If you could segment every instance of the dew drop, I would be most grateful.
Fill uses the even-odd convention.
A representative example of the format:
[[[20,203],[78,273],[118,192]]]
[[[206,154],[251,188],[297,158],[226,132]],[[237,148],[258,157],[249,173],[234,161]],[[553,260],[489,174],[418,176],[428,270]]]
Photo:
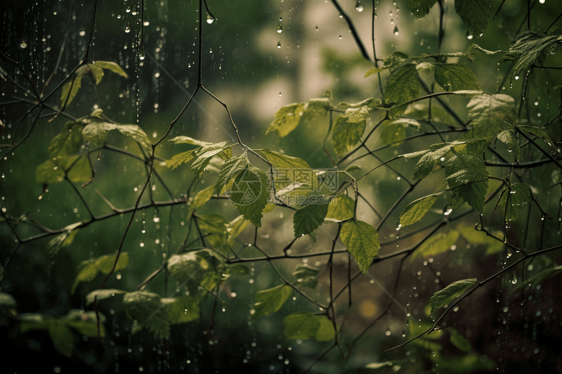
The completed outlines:
[[[206,21],[208,24],[212,24],[215,20],[214,16],[213,16],[208,12],[207,11],[206,17]]]
[[[364,9],[365,8],[361,5],[360,1],[358,1],[355,8],[357,12],[361,13]]]
[[[283,32],[283,30],[281,25],[280,23],[277,27],[277,33],[279,33],[279,34]]]
[[[399,30],[397,26],[396,25],[393,31],[394,35],[397,36],[399,35]]]
[[[281,44],[279,40],[278,42],[277,44],[277,48],[281,49],[279,48],[281,48]]]

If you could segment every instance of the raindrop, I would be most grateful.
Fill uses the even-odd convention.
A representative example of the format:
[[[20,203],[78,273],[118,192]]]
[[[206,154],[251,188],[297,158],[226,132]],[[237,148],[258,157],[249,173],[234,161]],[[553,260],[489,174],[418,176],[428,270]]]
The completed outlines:
[[[517,279],[515,273],[513,279],[511,282],[512,284],[516,284],[517,283]]]
[[[444,210],[443,213],[446,216],[450,215],[453,210],[453,208],[449,205],[447,205]]]
[[[27,44],[26,41],[22,41],[20,44],[20,48],[24,49],[27,48]]]
[[[342,39],[342,35],[339,35],[339,39],[341,40]]]
[[[130,33],[131,30],[129,24],[127,24],[125,28],[125,33]]]
[[[397,26],[396,25],[393,31],[394,35],[397,36],[399,35],[399,31]]]
[[[149,26],[149,21],[144,21],[143,26]]]
[[[279,97],[283,96],[282,95],[282,92],[279,92]]]
[[[361,13],[364,9],[360,2],[361,1],[358,1],[355,8],[357,12]]]
[[[539,0],[540,5],[541,4],[544,4],[546,0]]]
[[[519,74],[515,75],[514,79],[515,77],[515,80],[519,80],[519,75],[517,75]]]
[[[281,44],[280,41],[278,41],[277,46],[277,48],[281,48]]]
[[[386,332],[385,330],[385,335],[388,336],[392,335],[391,334],[391,330],[387,328]]]
[[[339,18],[343,18],[343,14],[341,12],[339,15]]]
[[[279,20],[281,23],[282,21],[282,17],[280,15]]]
[[[83,30],[79,32],[80,37],[81,36],[85,36],[86,32]]]
[[[318,31],[318,26],[316,26],[315,30]]]
[[[279,33],[279,34],[283,32],[283,30],[281,25],[280,23],[277,27],[277,33]]]
[[[215,20],[214,16],[212,15],[208,12],[207,13],[206,17],[206,21],[208,24],[212,24]]]
[[[473,35],[468,32],[467,33],[467,38],[468,40],[472,40],[473,39]]]

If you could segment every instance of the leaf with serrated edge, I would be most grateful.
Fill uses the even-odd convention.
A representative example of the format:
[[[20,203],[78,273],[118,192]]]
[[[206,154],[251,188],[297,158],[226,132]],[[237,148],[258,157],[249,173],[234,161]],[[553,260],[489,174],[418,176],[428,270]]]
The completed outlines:
[[[468,27],[470,31],[476,35],[483,33],[487,26],[490,15],[490,3],[486,0],[455,0],[455,10],[462,20]]]
[[[362,272],[366,273],[372,263],[373,259],[378,253],[380,249],[378,234],[375,228],[365,222],[356,220],[346,222],[342,226],[340,235],[342,241],[357,263]]]
[[[136,291],[124,295],[123,303],[127,314],[131,319],[135,320],[140,328],[146,327],[152,332],[163,338],[168,339],[170,335],[170,323],[166,308],[162,306],[160,296],[153,293],[142,291]],[[132,333],[136,332],[134,328]]]
[[[334,201],[333,199],[328,206],[328,210],[326,218],[331,218],[339,220],[345,220],[353,218],[354,216],[355,201],[347,195],[337,195]]]
[[[220,170],[218,179],[215,186],[216,191],[220,194],[223,188],[232,178],[236,178],[237,175],[246,168],[248,164],[248,160],[245,153],[241,155],[231,158],[224,163]]]
[[[426,16],[437,1],[438,0],[406,0],[406,2],[410,9],[416,18],[422,18]]]
[[[294,232],[295,237],[298,237],[313,233],[318,227],[322,225],[328,211],[328,204],[324,203],[325,204],[312,204],[306,205],[297,210],[293,216]]]
[[[200,208],[212,198],[215,188],[216,187],[212,185],[198,192],[196,196],[194,197],[193,201],[189,206],[189,215],[194,212],[199,208]]]
[[[470,68],[464,65],[456,64],[435,64],[435,73],[434,71],[435,80],[444,90],[449,91],[472,90],[477,91],[481,90],[476,77]]]
[[[261,223],[262,213],[268,201],[270,192],[269,183],[267,176],[263,171],[250,165],[244,171],[240,172],[236,178],[232,187],[231,198],[232,203],[242,215],[257,227],[261,227]]]
[[[394,104],[395,106],[415,99],[421,90],[421,86],[419,80],[418,73],[414,64],[405,64],[396,69],[388,78],[385,84],[385,102],[388,104]],[[390,111],[391,117],[393,118],[402,114],[406,111],[408,105],[403,105]]]
[[[366,121],[369,116],[369,111],[365,106],[357,109],[350,108],[346,110],[344,114],[340,115],[336,120],[332,134],[332,140],[335,152],[341,157],[355,146],[360,140],[364,133],[366,126]]]

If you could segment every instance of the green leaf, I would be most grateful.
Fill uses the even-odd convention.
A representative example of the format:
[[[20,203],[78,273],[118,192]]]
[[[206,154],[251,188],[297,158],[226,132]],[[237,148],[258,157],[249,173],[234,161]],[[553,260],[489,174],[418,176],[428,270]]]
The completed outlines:
[[[366,126],[366,121],[369,116],[369,109],[366,107],[361,107],[357,109],[350,108],[348,109],[336,119],[332,133],[332,140],[336,154],[341,157],[355,146],[360,140],[364,133]]]
[[[380,249],[378,234],[375,228],[365,222],[357,220],[353,220],[343,224],[341,230],[341,239],[357,263],[362,272],[366,273],[371,265],[374,258],[378,253]]]
[[[280,180],[287,179],[297,183],[303,183],[312,186],[316,185],[316,178],[315,174],[307,163],[307,162],[300,158],[286,155],[266,149],[259,150],[255,150],[268,161],[278,170],[276,175]]]
[[[518,125],[517,128],[519,129],[537,136],[543,139],[547,145],[548,145],[554,148],[554,144],[549,136],[546,132],[546,131],[541,128],[536,127],[527,125]]]
[[[178,136],[168,141],[175,143],[173,144],[184,144],[195,145],[199,147],[213,144],[208,142],[198,140],[187,136]]]
[[[388,69],[390,67],[388,66],[386,67],[378,67],[372,68],[367,71],[364,76],[364,78],[366,78],[370,76],[384,71]]]
[[[117,64],[113,62],[105,61],[97,61],[93,64],[107,70],[109,70],[113,72],[118,74],[127,79],[129,77],[128,76],[122,68]]]
[[[506,144],[508,152],[513,152],[515,159],[518,160],[520,156],[520,148],[519,143],[514,133],[510,130],[504,130],[497,135],[497,139],[501,141],[502,143]]]
[[[458,240],[459,236],[459,232],[454,230],[450,230],[447,234],[441,233],[432,236],[428,239],[424,241],[416,251],[411,255],[410,261],[413,262],[416,258],[421,257],[425,257],[425,258],[437,255],[449,251],[453,245],[455,245]]]
[[[228,234],[228,242],[230,246],[234,245],[235,239],[250,225],[250,221],[246,219],[242,216],[239,216],[233,220],[229,223],[227,228]],[[267,204],[266,207],[262,213],[265,213],[267,210]]]
[[[215,189],[215,185],[212,185],[198,192],[189,206],[189,211],[188,216],[207,203],[212,197]]]
[[[360,166],[356,165],[352,165],[348,167],[344,170],[348,173],[352,173],[357,171],[361,171],[363,169]]]
[[[200,315],[200,309],[198,300],[192,296],[179,296],[181,297],[169,298],[164,298],[160,300],[166,310],[171,325],[177,324],[186,323],[199,319]]]
[[[224,186],[232,179],[235,178],[241,172],[249,165],[248,160],[246,153],[242,154],[242,155],[231,158],[224,163],[220,170],[219,175],[215,188],[218,194],[221,194]]]
[[[126,291],[115,289],[104,289],[100,290],[96,290],[89,293],[86,297],[86,305],[89,305],[93,303],[96,296],[98,301],[108,298],[113,297],[120,294],[124,294],[127,292]]]
[[[88,123],[81,132],[85,140],[90,142],[97,147],[100,147],[104,145],[109,132],[113,130],[117,130],[122,133],[122,134],[131,138],[139,143],[146,154],[151,156],[152,150],[152,145],[146,133],[137,125],[128,125],[111,123],[94,119],[84,120]]]
[[[497,209],[501,215],[505,218],[506,221],[515,221],[517,218],[519,213],[526,205],[532,201],[532,193],[530,187],[524,183],[512,184],[511,187],[504,190],[499,200]]]
[[[468,155],[463,155],[452,156],[447,163],[445,168],[446,174],[446,181],[451,189],[455,189],[456,194],[465,201],[478,212],[483,214],[485,198],[488,190],[488,171],[483,161],[475,157]]]
[[[67,171],[67,173],[69,180],[76,183],[81,182],[87,182],[91,180],[92,176],[92,171],[89,160],[88,161],[88,156],[80,156],[77,161],[73,163],[71,169]]]
[[[531,67],[537,63],[541,63],[550,54],[556,53],[560,48],[560,43],[562,40],[562,36],[557,35],[545,36],[532,32],[525,32],[517,37],[506,54],[505,54],[501,61],[515,61],[510,78],[512,79],[520,74],[525,74],[530,71]]]
[[[515,289],[519,289],[524,287],[528,287],[532,289],[536,288],[540,284],[545,280],[562,272],[562,266],[556,266],[545,270],[532,276],[527,280],[525,282],[521,282]]]
[[[230,265],[225,267],[225,274],[236,277],[249,275],[250,271],[247,266],[241,264],[237,264],[235,265]]]
[[[200,147],[196,150],[195,154],[195,159],[190,167],[193,173],[200,178],[203,174],[204,170],[210,162],[213,157],[218,155],[226,149],[226,142],[220,142]]]
[[[49,156],[53,159],[73,155],[79,152],[83,142],[82,131],[83,125],[79,122],[67,122],[64,126],[60,133],[51,141],[48,150]]]
[[[55,320],[50,324],[48,328],[49,334],[55,348],[62,354],[67,357],[72,357],[72,351],[74,348],[74,335],[70,329],[63,323]]]
[[[489,13],[491,4],[486,0],[455,0],[455,8],[457,13],[465,24],[467,25],[470,31],[476,35],[483,33],[487,26],[490,15]]]
[[[325,316],[317,315],[316,319],[320,321],[320,326],[317,331],[315,335],[315,339],[320,342],[327,341],[331,340],[335,338],[335,330],[332,321]]]
[[[419,80],[418,73],[414,64],[405,64],[396,69],[388,78],[385,83],[385,102],[388,104],[394,104],[394,106],[410,101],[416,98],[420,91],[421,87]],[[407,110],[407,105],[403,105],[390,111],[391,118],[393,118],[401,115]]]
[[[300,121],[302,123],[313,121],[317,119],[321,119],[327,115],[330,107],[330,98],[316,98],[314,99],[310,99],[308,103]]]
[[[429,195],[416,200],[408,204],[400,216],[399,220],[401,226],[405,226],[410,225],[422,219],[429,210],[437,200],[441,193],[437,193],[435,194]]]
[[[117,130],[126,136],[131,138],[135,141],[139,143],[139,144],[147,155],[152,155],[152,144],[147,135],[139,126],[135,125],[129,125],[117,124]]]
[[[162,305],[160,297],[156,294],[143,291],[137,291],[124,294],[123,302],[127,315],[136,322],[137,328],[133,329],[133,333],[145,327],[162,338],[168,339],[170,335],[170,323],[166,308]]]
[[[500,94],[491,95],[487,94],[484,94],[473,97],[467,105],[469,118],[471,121],[472,131],[474,138],[487,138],[491,140],[497,136],[501,132],[505,130],[513,129],[517,121],[517,115],[515,109],[515,101],[511,96]]]
[[[316,316],[307,312],[298,312],[290,315],[284,318],[283,322],[284,334],[287,339],[308,339],[314,336],[320,327],[320,321],[316,317]]]
[[[437,292],[430,298],[429,302],[431,306],[431,313],[436,309],[447,305],[457,297],[463,294],[465,291],[473,286],[478,284],[477,279],[470,279],[460,280],[452,283],[445,288]]]
[[[238,211],[256,227],[261,227],[262,212],[267,204],[270,193],[269,183],[267,175],[259,169],[250,165],[236,177],[232,189],[231,196],[231,200]]]
[[[295,272],[293,274],[297,279],[297,285],[303,287],[308,287],[314,289],[316,288],[318,279],[318,274],[319,270],[317,268],[307,265],[297,265]]]
[[[294,231],[295,237],[298,237],[313,233],[318,227],[322,225],[327,214],[329,204],[324,203],[322,204],[311,204],[303,206],[296,211],[293,217]]]
[[[402,143],[402,141],[406,138],[407,134],[406,129],[411,128],[418,130],[422,127],[417,120],[408,118],[402,118],[395,121],[383,125],[383,129],[380,135],[383,144],[396,146]]]
[[[0,326],[8,326],[10,319],[14,318],[17,314],[16,308],[17,306],[15,299],[9,294],[0,291]]]
[[[422,18],[426,16],[437,1],[438,0],[406,0],[406,2],[411,11],[417,19],[418,18]]]
[[[447,330],[451,333],[450,340],[453,345],[459,349],[465,352],[470,353],[472,352],[472,348],[469,341],[463,336],[455,329],[448,326]]]
[[[340,220],[347,220],[353,218],[354,216],[355,201],[347,195],[340,194],[328,204],[328,210],[326,218],[330,218]]]
[[[254,312],[251,317],[252,320],[256,320],[261,317],[269,314],[277,312],[285,302],[291,295],[293,290],[290,286],[286,285],[281,285],[270,289],[261,291],[257,293],[256,297],[256,301],[254,305]]]
[[[464,65],[456,64],[435,64],[435,69],[434,74],[435,80],[444,90],[448,91],[471,90],[479,91],[481,90],[476,77],[470,68]]]
[[[61,91],[60,104],[61,108],[66,104],[67,107],[73,100],[77,94],[81,86],[82,75],[75,74],[75,76],[64,84]]]
[[[193,279],[195,281],[201,278],[201,276],[206,270],[210,268],[210,264],[203,258],[199,256],[194,252],[189,252],[187,253],[172,255],[168,261],[168,269],[172,277],[183,283]]]
[[[53,184],[61,182],[64,180],[65,174],[64,170],[52,161],[48,160],[37,166],[35,175],[37,183]]]
[[[166,161],[166,166],[169,168],[175,169],[181,165],[185,163],[187,163],[194,159],[196,155],[196,151],[200,149],[199,148],[197,149],[191,150],[174,155],[171,159]]]
[[[61,248],[69,246],[73,242],[74,238],[79,231],[76,227],[82,224],[82,222],[77,222],[77,223],[64,227],[65,231],[54,238],[47,244],[47,249],[48,255],[51,259],[59,252]]]
[[[117,255],[106,255],[94,259],[83,261],[77,266],[78,274],[72,287],[71,292],[73,294],[77,286],[81,282],[88,282],[93,280],[100,271],[103,274],[109,274],[114,266]],[[127,267],[129,259],[128,253],[124,252],[120,256],[115,268],[115,271],[123,270]]]
[[[305,109],[305,103],[296,103],[281,107],[276,113],[274,121],[270,125],[266,133],[266,134],[273,131],[277,131],[279,137],[284,137],[294,130],[298,125]]]

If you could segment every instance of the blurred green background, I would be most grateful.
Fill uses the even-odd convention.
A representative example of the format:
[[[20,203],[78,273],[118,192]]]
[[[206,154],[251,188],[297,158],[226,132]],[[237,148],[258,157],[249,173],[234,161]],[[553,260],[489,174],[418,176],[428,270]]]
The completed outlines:
[[[327,89],[333,90],[334,102],[356,102],[378,94],[377,77],[362,78],[372,64],[362,58],[345,21],[329,1],[207,1],[216,21],[198,25],[198,1],[145,1],[145,59],[139,59],[140,2],[102,0],[98,2],[91,60],[116,61],[129,75],[128,80],[109,72],[97,87],[85,83],[67,111],[77,118],[90,114],[97,104],[109,118],[121,123],[139,124],[153,141],[163,136],[197,85],[197,28],[203,26],[203,84],[229,106],[244,142],[252,148],[268,148],[303,158],[315,169],[333,166],[321,146],[328,130],[327,118],[301,127],[284,138],[264,133],[281,106],[323,96]],[[480,290],[444,320],[469,340],[475,353],[467,354],[454,347],[447,338],[419,342],[384,355],[382,351],[402,342],[431,320],[423,310],[430,296],[445,285],[462,278],[485,278],[502,268],[510,255],[504,249],[486,256],[487,246],[476,246],[461,238],[454,250],[428,261],[406,261],[398,282],[394,283],[400,260],[383,261],[353,283],[353,306],[348,310],[346,296],[337,305],[340,315],[347,314],[342,340],[350,344],[389,302],[381,286],[391,291],[397,286],[392,310],[358,341],[347,361],[334,349],[309,371],[321,373],[355,372],[370,362],[416,359],[417,368],[404,366],[401,371],[430,370],[437,372],[556,372],[562,370],[561,359],[555,348],[560,336],[561,320],[558,312],[560,281],[554,277],[536,291],[511,291],[498,280]],[[145,331],[131,335],[131,322],[116,299],[99,306],[107,318],[108,346],[104,351],[95,338],[77,340],[74,357],[68,359],[56,352],[45,332],[18,333],[14,328],[2,328],[6,372],[23,372],[40,367],[42,372],[166,372],[221,373],[225,372],[296,373],[310,365],[331,343],[286,340],[282,333],[282,317],[299,310],[316,311],[304,298],[297,296],[276,314],[251,322],[249,318],[256,292],[282,283],[267,262],[255,262],[248,277],[229,281],[222,295],[230,305],[219,306],[213,330],[207,332],[214,299],[207,299],[202,306],[202,320],[173,327],[170,341],[161,341]],[[71,246],[62,249],[52,261],[46,253],[48,238],[22,245],[4,275],[1,288],[16,298],[19,311],[63,316],[71,308],[86,309],[84,297],[102,282],[102,275],[69,294],[80,261],[115,252],[130,216],[126,213],[82,228]],[[87,45],[91,19],[92,1],[8,1],[3,4],[1,51],[19,61],[41,87],[55,67],[64,41],[59,69],[45,92],[50,92],[79,61]],[[13,218],[26,214],[52,230],[89,218],[87,211],[68,182],[53,184],[46,193],[35,179],[35,168],[47,159],[47,146],[68,120],[52,115],[40,119],[26,142],[1,163],[0,193],[2,209]],[[131,257],[128,268],[112,276],[106,287],[131,291],[180,246],[187,232],[187,204],[138,211],[123,248]],[[411,56],[437,52],[438,7],[424,19],[414,19],[404,1],[378,1],[375,22],[377,57],[385,57],[397,49]],[[91,157],[96,174],[94,182],[83,189],[76,184],[96,216],[112,212],[95,191],[97,190],[119,209],[133,206],[146,176],[145,164],[120,153],[104,151]],[[482,36],[467,36],[467,30],[455,13],[453,1],[446,1],[444,52],[464,52],[473,42],[489,50],[507,50],[526,14],[526,0],[508,0]],[[184,135],[210,142],[235,141],[224,107],[200,92],[168,136]],[[507,228],[490,206],[486,208],[487,226],[505,232],[509,240],[532,251],[561,243],[557,220],[547,219],[541,243],[541,212],[533,208]],[[559,71],[537,71],[529,83],[530,97],[536,98],[521,120],[541,126],[560,113]],[[362,194],[381,212],[386,212],[409,185],[394,172],[382,167],[361,182]],[[278,208],[265,216],[257,242],[270,254],[280,254],[293,237],[292,212]],[[478,55],[470,65],[484,90],[520,97],[520,81],[501,83],[508,64],[498,64],[501,55]],[[4,129],[0,134],[2,145],[24,138],[35,114],[19,120],[32,106],[20,103],[0,106]],[[371,2],[347,1],[340,4],[352,19],[371,54]],[[411,246],[425,234],[418,234],[396,243],[396,218],[410,200],[403,202],[379,232],[385,254]],[[183,197],[194,176],[185,168],[170,170],[157,163],[156,169],[174,197]],[[559,172],[551,164],[528,171],[523,178],[536,192],[562,180]],[[557,1],[533,2],[532,23],[534,30],[544,30],[561,10]],[[426,148],[440,139],[428,138],[379,151],[381,159]],[[507,274],[503,283],[556,263],[556,252]],[[328,250],[331,238],[320,234],[316,245],[308,238],[297,241],[293,254]],[[15,248],[14,236],[5,222],[0,223],[0,259],[4,263]],[[239,215],[229,202],[221,200],[209,202],[200,214],[218,213],[230,220]],[[552,189],[537,198],[550,216],[557,217],[561,189]],[[348,256],[336,256],[335,290],[346,284]],[[20,88],[6,80],[0,81],[3,102],[27,96]],[[111,134],[108,143],[140,155],[137,144],[118,134]],[[157,148],[157,156],[165,160],[189,147],[165,142]],[[161,275],[147,289],[165,296],[176,288],[173,279],[166,285]],[[441,198],[432,213],[410,231],[441,218],[446,201]],[[158,180],[150,188],[155,201],[171,200],[166,188]],[[7,60],[1,60],[0,67],[27,88],[28,82]],[[379,220],[367,206],[360,204],[358,218],[375,225]],[[326,273],[310,296],[326,302]],[[412,199],[434,192],[438,181],[426,180]],[[445,99],[466,119],[466,98]],[[32,225],[21,224],[16,228],[23,239],[39,233]],[[451,226],[473,226],[479,219],[474,212]],[[216,174],[206,172],[196,191],[215,183]],[[276,262],[289,277],[298,263],[286,260]],[[409,176],[414,163],[401,161],[392,166]],[[367,156],[356,163],[366,171],[379,163]],[[240,235],[242,244],[253,241],[253,226]],[[307,263],[322,268],[328,257],[313,257]],[[377,135],[368,142],[370,149],[383,145]],[[249,247],[242,253],[250,258],[261,254]],[[549,65],[562,65],[559,56],[549,56]],[[59,105],[59,91],[47,101],[53,106]],[[559,125],[551,127],[551,137],[560,139]],[[492,175],[505,176],[506,170],[491,170]],[[370,120],[367,131],[378,121],[376,113]],[[530,159],[541,157],[537,152],[522,155]],[[492,1],[492,14],[502,2]],[[331,223],[325,230],[335,232],[337,226]],[[146,192],[142,203],[151,201]]]

